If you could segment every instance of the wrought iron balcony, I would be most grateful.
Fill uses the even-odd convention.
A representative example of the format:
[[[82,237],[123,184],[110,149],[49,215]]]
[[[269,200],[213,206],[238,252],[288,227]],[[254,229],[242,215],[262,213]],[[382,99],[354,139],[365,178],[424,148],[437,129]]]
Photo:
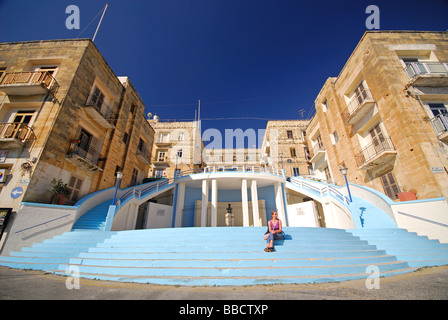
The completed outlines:
[[[66,156],[68,160],[87,169],[91,171],[103,171],[104,160],[101,155],[96,149],[91,146],[87,148],[87,150],[74,143],[71,143],[69,150]]]
[[[90,117],[98,123],[105,128],[114,128],[113,119],[113,112],[112,107],[103,101],[98,98],[94,93],[88,99],[83,109],[88,113]]]
[[[8,95],[37,95],[49,93],[53,95],[56,93],[59,87],[58,83],[52,75],[46,71],[39,71],[35,72],[20,72],[6,73],[0,82],[0,89]]]
[[[18,148],[23,147],[24,144],[33,136],[33,132],[32,128],[22,123],[18,123],[12,122],[14,123],[0,123],[0,146],[6,148]]]
[[[349,124],[355,124],[374,107],[375,101],[369,89],[363,89],[363,90],[355,94],[348,103],[348,107],[343,111],[342,116],[344,123]]]
[[[440,140],[448,142],[448,115],[444,114],[439,114],[430,120]]]
[[[359,169],[363,169],[367,170],[378,166],[383,165],[395,159],[397,153],[391,139],[389,138],[376,139],[376,140],[365,147],[359,153],[355,155],[356,162]]]
[[[410,84],[420,86],[444,86],[448,85],[448,63],[432,62],[412,62],[407,64],[407,65],[404,69],[407,75]]]

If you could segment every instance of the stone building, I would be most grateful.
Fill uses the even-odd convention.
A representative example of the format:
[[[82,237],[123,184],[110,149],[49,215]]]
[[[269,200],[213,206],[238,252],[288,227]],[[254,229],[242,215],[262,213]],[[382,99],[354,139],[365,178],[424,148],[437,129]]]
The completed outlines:
[[[117,171],[124,172],[121,187],[140,183],[147,175],[154,132],[144,117],[144,104],[128,78],[116,76],[90,39],[73,39],[6,43],[0,45],[0,203],[6,207],[18,208],[22,201],[48,203],[51,199],[51,181],[60,179],[70,187],[70,195],[59,203],[72,204],[85,195],[115,185]]]
[[[385,194],[394,200],[399,198],[403,200],[448,197],[448,133],[448,32],[368,31],[364,35],[337,77],[328,78],[315,100],[316,113],[306,131],[314,172],[322,178],[333,180],[339,184],[346,183],[338,167],[345,166],[348,170],[348,182],[371,187]]]
[[[261,161],[262,165],[280,170],[283,168],[287,177],[313,174],[312,169],[309,162],[310,158],[306,138],[306,130],[310,120],[286,120],[282,121],[268,121],[262,146],[262,150]]]
[[[203,145],[199,128],[199,124],[197,121],[183,122],[170,122],[160,121],[159,117],[154,115],[154,119],[148,120],[149,123],[154,130],[154,144],[151,157],[151,173],[153,177],[160,177],[173,178],[176,169],[182,172],[186,172],[195,169],[201,168],[203,164],[202,159],[202,155]]]

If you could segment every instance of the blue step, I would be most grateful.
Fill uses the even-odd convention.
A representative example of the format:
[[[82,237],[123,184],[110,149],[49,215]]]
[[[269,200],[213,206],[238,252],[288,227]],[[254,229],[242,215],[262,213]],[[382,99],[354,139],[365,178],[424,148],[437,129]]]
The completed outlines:
[[[111,200],[107,200],[93,208],[88,211],[76,221],[71,230],[104,230],[106,220],[109,207],[111,203]]]
[[[69,275],[65,272],[70,265],[78,267],[82,277],[106,280],[177,285],[246,285],[284,283],[300,283],[341,281],[365,278],[371,274],[367,272],[367,266],[376,265],[383,276],[413,271],[420,266],[448,264],[448,245],[397,228],[348,230],[319,228],[284,228],[286,235],[285,240],[275,241],[275,251],[271,253],[264,252],[265,243],[263,236],[267,227],[213,228],[183,228],[117,231],[112,232],[84,229],[65,233],[15,252],[11,252],[9,256],[0,256],[0,265],[16,268],[42,270],[53,273]]]

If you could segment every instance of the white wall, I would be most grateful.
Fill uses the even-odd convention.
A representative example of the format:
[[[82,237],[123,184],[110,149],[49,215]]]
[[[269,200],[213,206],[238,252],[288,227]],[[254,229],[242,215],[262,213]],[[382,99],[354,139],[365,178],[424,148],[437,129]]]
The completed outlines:
[[[448,203],[444,200],[436,200],[432,201],[417,201],[398,203],[391,205],[393,211],[399,228],[404,228],[411,232],[415,232],[419,235],[426,236],[431,239],[436,239],[443,243],[448,243]],[[446,226],[439,225],[425,220],[429,220],[446,225]],[[411,217],[400,213],[400,212],[415,216],[415,217]],[[418,217],[422,219],[415,218]]]
[[[146,224],[145,229],[161,228],[171,228],[172,223],[173,211],[173,206],[149,202],[146,214]]]
[[[313,201],[304,202],[293,204],[287,206],[288,218],[289,226],[294,227],[319,227],[318,217],[318,213],[315,206]]]

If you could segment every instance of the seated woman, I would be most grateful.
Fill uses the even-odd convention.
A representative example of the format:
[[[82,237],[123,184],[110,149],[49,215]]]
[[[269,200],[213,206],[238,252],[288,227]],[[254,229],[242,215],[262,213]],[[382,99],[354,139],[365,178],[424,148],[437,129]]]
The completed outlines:
[[[274,250],[274,246],[273,244],[274,240],[281,240],[285,237],[283,237],[282,227],[282,223],[280,219],[278,219],[278,214],[276,211],[272,211],[271,215],[272,219],[268,222],[269,234],[265,234],[265,240],[267,240],[267,247],[263,250],[266,252],[273,252]]]

